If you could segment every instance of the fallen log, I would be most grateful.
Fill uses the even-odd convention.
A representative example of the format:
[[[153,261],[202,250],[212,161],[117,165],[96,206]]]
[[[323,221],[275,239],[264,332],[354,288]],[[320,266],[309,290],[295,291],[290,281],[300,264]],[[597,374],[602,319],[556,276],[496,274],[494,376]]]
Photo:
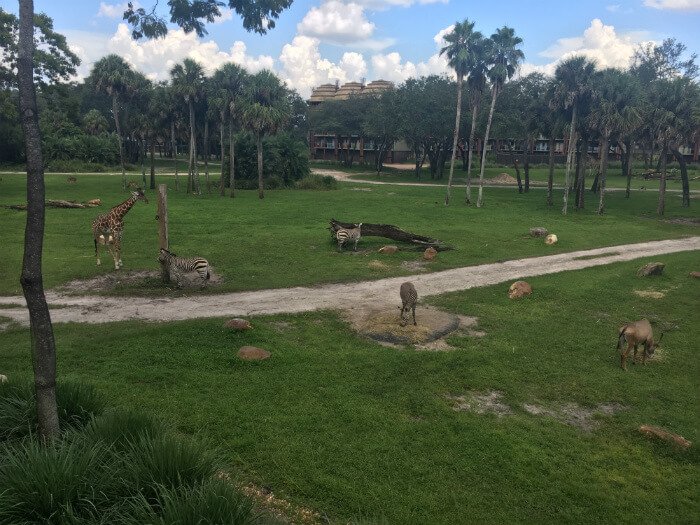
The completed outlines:
[[[58,200],[46,200],[45,205],[47,207],[55,208],[74,209],[79,209],[90,208],[95,207],[100,205],[91,203],[81,203],[72,201]],[[17,205],[6,205],[5,207],[9,209],[20,210],[27,210],[27,204],[19,204]]]
[[[422,250],[432,246],[437,252],[444,251],[453,249],[453,247],[444,243],[440,240],[406,231],[393,225],[385,224],[380,224],[362,223],[361,232],[361,236],[377,236],[415,245],[417,248]],[[335,219],[331,219],[329,229],[334,239],[338,229],[355,227],[358,223],[341,222]]]

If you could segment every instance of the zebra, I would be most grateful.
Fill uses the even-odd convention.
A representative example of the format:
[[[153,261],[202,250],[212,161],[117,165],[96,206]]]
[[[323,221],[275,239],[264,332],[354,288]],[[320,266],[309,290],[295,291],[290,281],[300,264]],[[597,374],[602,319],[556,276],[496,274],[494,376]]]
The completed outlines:
[[[203,285],[210,279],[209,262],[205,259],[200,257],[188,258],[179,257],[175,254],[161,247],[158,262],[168,265],[169,268],[176,268],[184,273],[196,271],[202,280]]]
[[[357,251],[357,244],[361,237],[361,227],[363,223],[359,223],[355,228],[342,228],[338,229],[335,235],[338,245],[338,251],[341,252],[342,250],[342,246],[349,240],[354,241],[354,251]]]
[[[418,298],[417,292],[412,282],[404,282],[400,287],[400,295],[402,302],[402,306],[398,308],[401,310],[400,325],[403,327],[407,325],[409,321],[411,310],[413,315],[413,322],[414,326],[417,325],[415,314],[416,305]]]

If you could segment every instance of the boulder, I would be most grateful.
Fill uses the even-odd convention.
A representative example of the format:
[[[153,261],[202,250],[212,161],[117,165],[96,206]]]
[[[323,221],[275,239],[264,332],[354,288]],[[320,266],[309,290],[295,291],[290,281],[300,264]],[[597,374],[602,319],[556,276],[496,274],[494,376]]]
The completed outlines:
[[[545,228],[541,227],[532,227],[534,228],[530,228],[529,232],[530,236],[535,237],[543,237],[547,236],[548,232],[549,231]]]
[[[649,263],[639,268],[637,272],[637,276],[648,276],[661,275],[665,267],[665,263],[656,262],[652,262],[654,263]]]
[[[430,261],[434,260],[438,253],[433,247],[429,247],[424,251],[423,255],[423,259]]]
[[[695,278],[700,278],[700,271],[693,271],[689,273],[689,276]]]
[[[241,359],[247,361],[254,361],[268,359],[271,355],[271,353],[261,348],[256,347],[252,346],[242,346],[237,353],[237,356]]]
[[[388,254],[392,254],[396,253],[399,249],[397,246],[393,245],[388,245],[381,247],[378,251],[379,253]]]
[[[558,238],[557,235],[553,234],[550,234],[546,236],[545,240],[545,244],[550,245],[552,245],[558,242]]]
[[[638,428],[639,432],[648,437],[656,437],[665,441],[675,444],[684,449],[688,449],[692,444],[690,441],[679,435],[670,432],[660,427],[648,425],[642,425]]]
[[[8,382],[8,379],[6,375],[4,375],[0,374],[0,384]]]
[[[234,318],[227,321],[224,325],[224,327],[235,331],[242,331],[251,329],[252,327],[249,321],[244,319]]]
[[[532,294],[532,288],[530,284],[525,281],[516,281],[510,286],[509,290],[508,295],[510,299],[517,299],[522,297],[527,296]]]

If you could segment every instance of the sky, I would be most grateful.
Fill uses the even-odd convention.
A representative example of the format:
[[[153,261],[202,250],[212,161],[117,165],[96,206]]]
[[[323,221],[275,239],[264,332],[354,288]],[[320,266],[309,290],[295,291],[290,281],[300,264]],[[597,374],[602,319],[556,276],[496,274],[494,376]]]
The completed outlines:
[[[265,35],[245,32],[238,16],[225,8],[216,23],[207,25],[209,34],[201,38],[173,27],[164,39],[134,41],[121,17],[127,3],[117,0],[35,0],[35,10],[53,17],[55,29],[66,36],[69,44],[82,60],[77,78],[86,76],[96,60],[109,53],[117,53],[153,80],[165,80],[172,65],[188,57],[198,60],[209,74],[225,62],[235,62],[253,73],[265,68],[273,70],[292,88],[307,98],[315,86],[325,83],[383,79],[398,83],[415,76],[450,73],[445,58],[439,55],[443,35],[449,32],[455,22],[468,18],[482,34],[489,35],[504,25],[512,27],[523,40],[522,49],[526,57],[519,74],[537,71],[552,74],[559,61],[575,54],[583,54],[596,61],[600,67],[627,67],[638,45],[674,37],[688,47],[689,52],[700,52],[700,0],[420,0],[294,0],[292,7],[281,14],[274,28]],[[0,0],[0,8],[17,13],[17,0]],[[150,9],[157,0],[138,0],[137,4]],[[159,0],[159,9],[164,15],[167,0]]]

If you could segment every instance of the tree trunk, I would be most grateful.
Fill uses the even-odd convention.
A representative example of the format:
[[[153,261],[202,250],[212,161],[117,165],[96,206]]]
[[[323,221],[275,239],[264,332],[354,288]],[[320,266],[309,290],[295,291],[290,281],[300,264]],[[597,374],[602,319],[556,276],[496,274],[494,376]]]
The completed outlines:
[[[554,172],[555,162],[554,164],[555,156],[555,139],[553,135],[549,139],[548,147],[549,163],[548,183],[547,190],[547,205],[552,207],[553,203],[553,182]]]
[[[632,143],[629,139],[624,142],[625,146],[625,150],[624,154],[626,161],[626,170],[624,174],[626,178],[626,198],[630,198],[630,192],[632,173]]]
[[[588,158],[588,136],[582,136],[581,140],[577,141],[575,174],[576,204],[576,209],[585,209],[585,164]]]
[[[234,125],[234,119],[231,115],[229,122],[229,153],[230,159],[229,174],[230,184],[231,198],[234,198],[235,194],[235,140],[233,131]]]
[[[664,138],[662,145],[660,156],[661,164],[661,176],[659,190],[659,198],[657,210],[657,215],[663,216],[665,212],[665,201],[666,181],[667,159],[667,155],[668,141]]]
[[[462,98],[462,88],[463,76],[458,73],[457,82],[457,102],[455,124],[452,148],[449,174],[448,179],[447,190],[445,200],[445,205],[448,206],[451,196],[451,187],[453,178],[457,147],[461,114]]]
[[[156,188],[155,179],[155,140],[151,138],[150,149],[150,184],[149,188],[153,190]]]
[[[466,181],[466,186],[465,201],[467,205],[471,204],[471,171],[473,155],[473,146],[475,133],[476,119],[478,110],[478,106],[476,103],[473,107],[471,127],[468,148],[468,155]]]
[[[452,247],[436,239],[408,232],[393,225],[362,223],[361,232],[361,236],[378,236],[415,245],[421,249],[425,249],[431,247],[438,251],[444,251],[452,249]],[[341,228],[354,228],[358,223],[350,223],[330,219],[330,231],[334,233]]]
[[[178,192],[179,190],[178,164],[177,149],[176,137],[175,130],[175,123],[173,119],[171,122],[171,139],[175,169],[175,187]]]
[[[33,0],[19,0],[19,44],[17,69],[22,130],[24,134],[27,172],[27,213],[22,270],[20,279],[30,318],[31,349],[37,411],[38,433],[42,440],[47,441],[57,437],[59,433],[59,425],[56,396],[56,350],[50,315],[43,288],[42,257],[45,217],[45,192],[42,150],[33,73],[34,39],[34,13]]]
[[[125,191],[127,188],[127,182],[125,172],[125,167],[123,146],[123,142],[120,123],[119,116],[119,111],[118,98],[116,92],[112,96],[112,107],[116,130],[118,138],[119,146],[120,164],[122,175],[122,189]]]
[[[225,161],[224,163],[225,153],[224,137],[225,129],[225,116],[222,114],[220,125],[220,153],[221,165],[220,188],[220,195],[225,197]]]
[[[480,169],[479,188],[477,202],[477,207],[482,207],[483,203],[483,182],[486,159],[486,154],[492,120],[497,96],[498,90],[497,86],[494,86],[491,104],[484,140]]]
[[[207,191],[207,193],[211,193],[211,186],[209,176],[209,165],[208,165],[210,149],[209,146],[209,122],[208,118],[205,118],[204,135],[204,142],[203,147],[205,170],[205,180]]]
[[[257,159],[258,181],[258,193],[259,199],[263,199],[264,197],[263,167],[263,154],[262,137],[262,133],[258,132],[256,135],[257,151]]]
[[[199,177],[197,153],[196,128],[196,123],[194,109],[191,97],[188,99],[189,105],[191,136],[193,167],[193,192],[200,196],[201,190]]]
[[[574,141],[577,115],[577,105],[574,104],[573,108],[568,147],[565,174],[565,182],[562,213],[566,216],[568,209],[568,203],[570,180],[571,165],[573,160],[573,151],[576,145]]]
[[[677,147],[670,147],[669,149],[679,163],[680,167],[680,171],[682,184],[682,207],[689,207],[690,203],[689,182],[687,170],[687,164],[684,157],[681,153]]]
[[[521,194],[523,193],[523,186],[521,177],[520,173],[520,169],[517,158],[514,152],[514,150],[509,141],[508,144],[510,155],[516,172],[516,176],[518,187],[518,193]]]
[[[142,188],[146,188],[147,183],[146,178],[146,169],[145,165],[146,151],[146,146],[145,139],[142,138],[140,141],[140,156],[142,176]]]
[[[607,169],[609,150],[609,134],[605,133],[603,136],[601,147],[602,148],[600,162],[600,170],[601,174],[600,181],[600,198],[597,212],[600,216],[604,213],[605,201],[604,203],[606,184]]]
[[[530,168],[529,161],[529,153],[531,146],[531,139],[527,138],[525,142],[525,147],[523,157],[523,165],[525,177],[525,183],[524,192],[527,193],[529,192],[530,184],[530,176],[529,172]]]
[[[190,134],[189,147],[188,172],[187,184],[186,193],[190,194],[193,190],[194,181],[193,183],[193,172],[194,174],[193,165],[193,157],[194,149],[193,142],[193,138]]]

